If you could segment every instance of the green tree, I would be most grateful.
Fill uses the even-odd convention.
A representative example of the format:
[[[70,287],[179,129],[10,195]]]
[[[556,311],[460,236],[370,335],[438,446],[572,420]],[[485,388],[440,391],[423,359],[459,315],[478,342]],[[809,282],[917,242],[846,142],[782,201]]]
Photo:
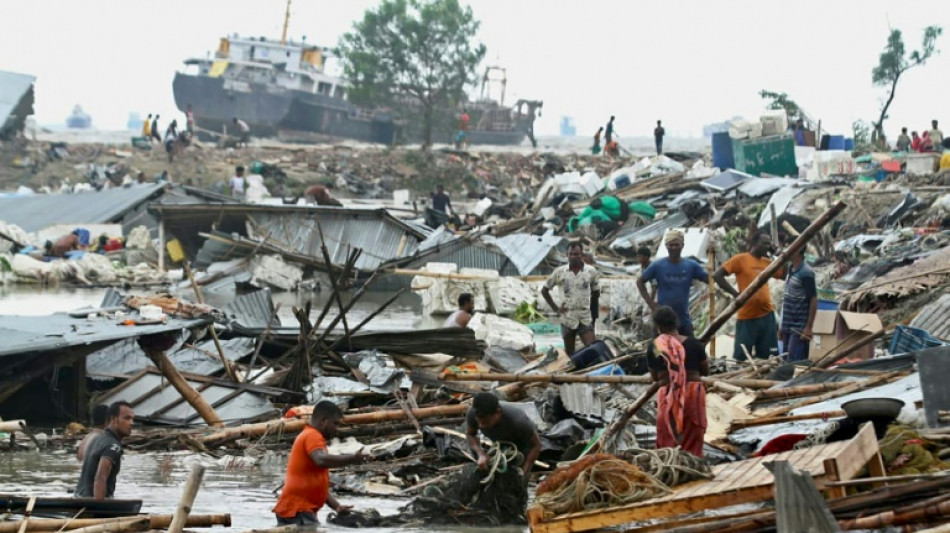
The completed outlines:
[[[852,124],[854,147],[854,152],[868,152],[872,150],[871,137],[871,128],[864,120],[855,120]]]
[[[883,123],[888,117],[888,110],[894,99],[897,85],[903,74],[914,67],[921,66],[936,53],[936,40],[942,33],[942,28],[938,26],[929,26],[924,30],[921,50],[916,50],[907,55],[901,31],[897,29],[891,30],[887,43],[879,58],[879,63],[872,71],[872,81],[875,86],[888,88],[888,97],[882,106],[878,120],[873,124],[876,141],[883,142],[884,136]]]
[[[768,109],[777,110],[784,109],[790,122],[795,118],[801,116],[802,112],[798,104],[794,101],[785,93],[778,93],[765,90],[761,90],[759,94],[762,99],[769,100]]]
[[[384,0],[377,8],[368,10],[361,21],[354,23],[353,30],[342,37],[338,46],[338,54],[342,59],[345,75],[349,83],[348,96],[355,104],[389,106],[398,110],[403,118],[421,118],[423,147],[432,145],[433,126],[439,110],[465,100],[465,87],[476,82],[476,70],[485,54],[485,45],[474,42],[479,25],[470,7],[462,8],[457,0]]]

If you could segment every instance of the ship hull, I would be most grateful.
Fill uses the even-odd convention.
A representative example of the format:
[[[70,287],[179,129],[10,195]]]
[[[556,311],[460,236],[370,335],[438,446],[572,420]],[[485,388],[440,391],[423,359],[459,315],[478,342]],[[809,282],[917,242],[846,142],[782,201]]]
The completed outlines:
[[[397,138],[402,142],[421,142],[415,135],[400,135],[392,116],[377,113],[371,118],[364,118],[359,109],[343,99],[277,87],[270,85],[177,73],[172,84],[176,105],[183,113],[191,104],[200,138],[209,138],[202,130],[218,133],[225,131],[234,132],[233,118],[239,118],[249,125],[252,137],[271,137],[304,142],[329,142],[346,139],[391,145]],[[468,135],[469,144],[518,145],[524,142],[526,135],[525,127],[509,131],[471,130]],[[454,143],[454,134],[436,134],[435,142]]]

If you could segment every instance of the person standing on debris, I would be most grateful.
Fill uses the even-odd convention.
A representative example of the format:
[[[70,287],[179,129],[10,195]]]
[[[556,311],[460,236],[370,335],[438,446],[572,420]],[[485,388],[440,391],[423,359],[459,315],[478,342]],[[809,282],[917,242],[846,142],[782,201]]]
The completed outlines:
[[[778,335],[774,309],[767,282],[738,310],[735,337],[734,359],[742,361],[747,360],[746,351],[758,358],[766,359],[778,353]],[[769,232],[760,232],[752,238],[749,252],[733,256],[714,273],[714,279],[723,290],[735,298],[749,287],[759,274],[772,263],[768,256],[772,252],[773,246]],[[738,286],[738,290],[728,283],[725,276],[730,274],[735,275]],[[784,269],[780,269],[772,276],[780,280],[784,275]]]
[[[663,152],[663,138],[665,135],[665,130],[662,126],[661,120],[657,120],[657,125],[654,131],[655,143],[657,155],[661,155]]]
[[[615,133],[614,130],[614,124],[615,116],[611,116],[606,126],[606,129],[604,137],[605,141],[605,145],[609,145],[613,141],[613,137]]]
[[[917,131],[912,131],[911,152],[919,152],[920,150],[921,139]]]
[[[235,170],[235,175],[230,179],[229,183],[232,198],[239,199],[243,199],[245,190],[245,180],[244,176],[245,168],[242,166],[237,166]]]
[[[468,140],[467,133],[469,128],[470,118],[465,108],[463,108],[459,120],[459,127],[456,139],[456,149],[461,149],[468,146]]]
[[[921,153],[927,153],[933,151],[934,147],[930,131],[924,131],[920,139],[918,151]]]
[[[238,147],[242,146],[247,147],[249,143],[249,138],[250,128],[246,122],[235,117],[234,116],[233,121],[238,131],[239,137],[238,143]]]
[[[322,206],[342,206],[342,204],[337,200],[331,197],[329,191],[329,185],[314,185],[307,188],[304,193],[307,203],[315,203]]]
[[[701,377],[709,375],[708,359],[703,344],[693,337],[678,333],[678,315],[672,308],[664,306],[656,309],[653,314],[653,323],[659,334],[647,348],[647,360],[651,377],[662,386],[657,393],[656,449],[680,447],[698,457],[702,457],[705,430],[707,426],[705,392]]]
[[[934,149],[939,152],[942,148],[944,137],[941,130],[939,129],[937,120],[932,120],[932,128],[930,131],[930,137],[933,144]]]
[[[151,140],[151,124],[152,114],[149,114],[143,123],[142,128],[142,136],[147,140]]]
[[[641,246],[636,250],[637,261],[640,267],[641,274],[649,268],[652,263],[652,252],[650,248],[646,246]],[[657,290],[656,281],[650,281],[649,294],[651,300],[655,300]]]
[[[788,269],[782,307],[781,322],[778,339],[784,341],[784,349],[787,354],[786,358],[787,362],[807,361],[809,357],[809,344],[812,338],[812,329],[816,315],[818,302],[815,275],[804,259],[804,248],[800,250],[791,256],[791,263]]]
[[[589,345],[596,339],[592,328],[593,320],[598,317],[592,315],[592,309],[598,309],[600,292],[599,281],[599,274],[595,268],[584,264],[583,258],[584,252],[581,242],[572,242],[568,248],[568,264],[556,268],[541,289],[541,294],[550,307],[558,314],[565,350],[568,356],[574,355],[576,338],[578,335],[585,346]],[[554,301],[549,291],[556,286],[560,288],[564,304],[558,305]]]
[[[75,497],[94,498],[98,501],[114,497],[116,480],[121,467],[121,460],[123,452],[122,439],[130,435],[134,422],[134,413],[130,404],[124,401],[119,401],[110,405],[108,409],[109,423],[102,433],[91,440],[85,450],[79,481],[73,493]]]
[[[458,310],[449,315],[442,325],[447,328],[459,327],[457,328],[466,328],[473,315],[475,308],[474,299],[472,293],[461,293],[458,298]]]
[[[158,121],[161,115],[156,114],[152,121],[151,128],[151,139],[156,140],[160,145],[162,142],[161,132],[159,128]]]
[[[451,204],[450,196],[445,193],[444,186],[440,184],[436,186],[436,191],[431,195],[432,209],[448,214],[450,210],[454,213],[454,209]]]
[[[473,399],[472,407],[468,409],[466,416],[466,435],[469,446],[476,455],[478,469],[484,471],[489,468],[490,457],[483,449],[478,437],[479,430],[495,444],[506,442],[514,444],[523,458],[521,465],[522,474],[527,477],[530,473],[541,451],[541,442],[534,424],[522,410],[512,404],[500,401],[495,395],[489,392],[476,393]]]
[[[594,143],[591,149],[592,155],[598,155],[601,151],[601,135],[605,128],[600,127],[595,134],[594,139]]]
[[[186,130],[190,136],[194,137],[194,132],[195,122],[194,113],[192,109],[192,105],[188,103],[186,111]]]
[[[318,524],[317,513],[325,504],[340,515],[348,511],[352,507],[341,505],[330,493],[330,482],[329,469],[363,463],[371,459],[370,455],[364,454],[361,449],[356,454],[332,455],[327,452],[327,440],[332,440],[336,435],[343,413],[337,405],[328,401],[321,401],[315,405],[308,424],[294,441],[288,461],[286,479],[278,501],[273,509],[278,525],[293,525],[304,526]]]
[[[82,440],[77,448],[77,459],[81,462],[83,462],[85,451],[92,440],[103,433],[109,423],[109,406],[104,404],[96,404],[91,411],[91,419],[93,427]]]
[[[911,140],[907,133],[907,128],[903,127],[899,136],[896,142],[896,149],[901,152],[909,152],[911,145]]]
[[[679,332],[687,336],[693,336],[693,327],[689,314],[689,295],[694,279],[708,284],[708,274],[696,260],[681,257],[685,241],[685,236],[682,231],[672,230],[667,232],[665,241],[668,257],[657,260],[648,266],[637,279],[637,286],[641,296],[652,312],[661,306],[667,306],[673,309],[678,316]],[[655,300],[648,292],[646,284],[654,280],[657,288]]]

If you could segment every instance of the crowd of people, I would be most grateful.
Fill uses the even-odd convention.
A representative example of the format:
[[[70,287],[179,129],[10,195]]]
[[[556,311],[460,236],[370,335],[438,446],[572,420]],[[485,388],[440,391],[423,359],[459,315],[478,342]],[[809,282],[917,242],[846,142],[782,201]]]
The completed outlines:
[[[612,157],[618,157],[620,154],[620,146],[615,137],[620,137],[616,132],[614,126],[615,116],[611,116],[606,127],[600,127],[595,134],[591,154],[596,155],[602,152],[606,155]],[[663,140],[665,136],[665,131],[661,120],[657,120],[653,133],[657,156],[663,154]],[[604,147],[601,147],[601,138],[603,134]]]

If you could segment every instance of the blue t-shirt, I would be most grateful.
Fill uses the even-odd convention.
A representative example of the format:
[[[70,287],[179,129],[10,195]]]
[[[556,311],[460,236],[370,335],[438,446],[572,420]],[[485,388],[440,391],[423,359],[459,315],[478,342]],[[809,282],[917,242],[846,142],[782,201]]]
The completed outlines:
[[[683,257],[678,263],[674,263],[667,258],[662,258],[650,264],[642,274],[642,278],[645,282],[656,281],[657,285],[657,303],[662,306],[669,306],[676,312],[682,325],[693,325],[689,316],[689,295],[693,280],[708,282],[708,274],[697,261]]]

